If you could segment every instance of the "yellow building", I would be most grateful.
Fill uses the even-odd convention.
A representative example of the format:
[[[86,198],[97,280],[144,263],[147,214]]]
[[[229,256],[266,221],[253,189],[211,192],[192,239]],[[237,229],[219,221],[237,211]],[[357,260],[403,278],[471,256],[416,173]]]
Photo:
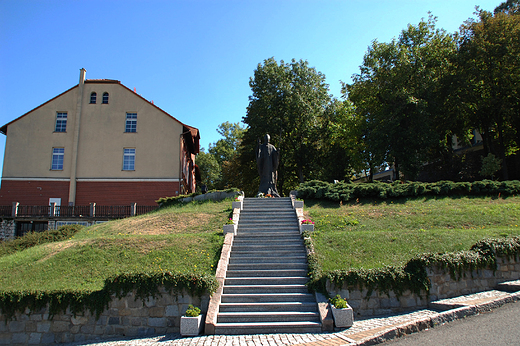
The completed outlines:
[[[0,128],[0,132],[6,135],[6,140],[0,199],[0,205],[9,205],[15,202],[26,205],[87,205],[94,203],[101,205],[128,205],[132,203],[143,205],[154,205],[157,198],[193,192],[195,188],[195,156],[199,149],[199,130],[181,122],[142,97],[116,80],[87,80],[85,69],[81,69],[79,84],[5,125]]]

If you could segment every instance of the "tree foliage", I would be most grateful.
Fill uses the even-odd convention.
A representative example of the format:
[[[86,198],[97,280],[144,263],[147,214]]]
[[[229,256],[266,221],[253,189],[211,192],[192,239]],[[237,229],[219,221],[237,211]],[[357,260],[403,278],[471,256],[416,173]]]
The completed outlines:
[[[283,61],[277,62],[273,57],[258,65],[249,83],[252,91],[247,109],[247,113],[243,120],[247,127],[240,150],[242,168],[250,178],[248,182],[255,183],[254,178],[256,171],[254,155],[254,150],[258,142],[267,132],[271,137],[271,142],[280,152],[281,157],[278,172],[278,190],[282,193],[286,193],[300,182],[304,181],[309,177],[315,176],[319,170],[318,163],[318,144],[320,124],[320,119],[330,102],[330,98],[324,75],[308,65],[307,61],[293,59],[289,64]],[[254,186],[250,186],[248,190],[254,190]]]
[[[343,93],[355,105],[357,116],[364,118],[363,138],[368,152],[366,158],[370,167],[385,163],[394,163],[398,171],[399,167],[409,177],[415,177],[423,164],[434,151],[448,144],[447,139],[454,128],[442,118],[443,102],[441,95],[441,82],[449,69],[449,57],[457,51],[455,41],[451,35],[440,29],[435,28],[435,18],[431,17],[426,21],[421,21],[417,26],[409,25],[407,29],[402,31],[400,36],[389,43],[381,43],[374,41],[364,57],[360,73],[353,76],[353,84],[344,84]]]
[[[469,20],[461,26],[461,34],[459,42],[459,47],[457,72],[461,85],[459,98],[464,100],[460,107],[461,115],[465,117],[471,126],[478,129],[483,138],[483,142],[486,152],[495,154],[505,163],[507,157],[513,155],[520,146],[520,16],[518,1],[508,1],[498,7],[494,14],[486,11],[478,10],[479,20]],[[503,164],[502,169],[502,178],[509,179],[508,164]]]

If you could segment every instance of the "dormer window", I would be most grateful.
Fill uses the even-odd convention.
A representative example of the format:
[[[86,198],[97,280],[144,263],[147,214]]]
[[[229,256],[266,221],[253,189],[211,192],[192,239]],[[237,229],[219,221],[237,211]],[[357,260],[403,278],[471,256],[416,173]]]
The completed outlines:
[[[103,94],[103,98],[102,103],[104,104],[108,104],[109,102],[108,103],[109,99],[109,94],[110,93],[106,92],[104,93]]]
[[[90,96],[90,104],[96,104],[97,93],[96,92],[92,92]]]

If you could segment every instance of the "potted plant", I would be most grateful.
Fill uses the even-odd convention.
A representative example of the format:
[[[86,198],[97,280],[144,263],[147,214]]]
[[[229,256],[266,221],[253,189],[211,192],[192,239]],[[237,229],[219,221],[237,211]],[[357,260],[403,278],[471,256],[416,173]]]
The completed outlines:
[[[314,231],[314,222],[306,219],[301,221],[301,231],[302,233],[305,231]]]
[[[191,303],[187,309],[184,316],[181,316],[180,327],[180,332],[181,336],[196,336],[200,334],[203,326],[203,322],[200,308],[194,307]]]
[[[231,233],[233,233],[235,236],[236,234],[236,227],[235,223],[234,223],[232,218],[229,218],[229,219],[223,227],[223,230],[224,234]]]
[[[348,305],[347,301],[338,294],[333,298],[329,299],[330,304],[333,315],[335,325],[340,328],[351,327],[353,323],[353,312],[352,308]]]

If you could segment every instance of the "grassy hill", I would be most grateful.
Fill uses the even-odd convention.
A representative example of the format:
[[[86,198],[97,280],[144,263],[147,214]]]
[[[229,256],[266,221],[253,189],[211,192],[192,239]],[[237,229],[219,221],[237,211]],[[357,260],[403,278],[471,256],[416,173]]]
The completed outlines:
[[[0,291],[21,290],[100,290],[106,277],[126,273],[152,273],[169,271],[173,273],[193,273],[214,275],[223,241],[222,226],[229,217],[231,210],[231,199],[219,202],[194,202],[169,207],[142,216],[113,221],[83,229],[66,240],[36,246],[10,254],[0,255]],[[370,199],[344,204],[328,202],[306,201],[305,215],[315,222],[317,231],[313,234],[314,243],[320,265],[326,270],[357,268],[373,268],[389,265],[402,265],[416,254],[426,252],[445,252],[468,249],[477,241],[486,237],[501,237],[520,234],[520,197],[498,198],[481,197],[399,199],[382,201]]]
[[[305,212],[314,222],[317,230],[312,237],[320,266],[325,271],[340,269],[380,268],[389,265],[402,266],[416,254],[450,252],[468,249],[479,240],[489,237],[503,237],[520,235],[520,196],[505,198],[477,197],[430,197],[389,200],[360,200],[345,204],[319,201],[306,201],[307,208]]]
[[[223,241],[222,226],[229,217],[231,210],[231,200],[218,201],[196,202],[173,206],[140,216],[108,222],[83,229],[66,240],[36,246],[0,257],[0,291],[21,290],[98,290],[102,288],[106,277],[124,273],[185,272],[193,272],[201,274],[214,274],[216,269]]]

